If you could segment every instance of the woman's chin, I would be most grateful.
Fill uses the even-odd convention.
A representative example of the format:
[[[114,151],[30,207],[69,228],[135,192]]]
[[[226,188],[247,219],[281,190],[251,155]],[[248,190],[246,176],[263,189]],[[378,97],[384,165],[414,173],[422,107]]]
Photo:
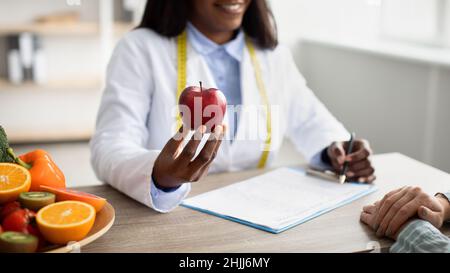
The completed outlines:
[[[222,20],[224,21],[219,23],[221,31],[226,31],[226,32],[238,30],[241,27],[242,23],[242,19],[237,19],[233,20]]]

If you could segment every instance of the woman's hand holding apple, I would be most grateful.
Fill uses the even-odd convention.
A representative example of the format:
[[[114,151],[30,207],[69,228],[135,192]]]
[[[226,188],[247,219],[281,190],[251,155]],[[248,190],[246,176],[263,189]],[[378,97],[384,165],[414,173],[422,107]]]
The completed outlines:
[[[182,148],[183,141],[190,129],[182,127],[176,135],[170,139],[162,150],[155,162],[153,169],[152,177],[155,184],[160,188],[174,188],[188,182],[195,182],[201,179],[207,172],[217,153],[224,135],[224,125],[217,125],[214,130],[210,135],[206,143],[195,159],[193,159],[205,131],[206,127],[202,125],[195,132],[184,148]]]
[[[152,174],[152,178],[156,186],[160,188],[175,188],[186,182],[195,182],[201,179],[208,171],[210,165],[216,156],[225,132],[224,124],[222,124],[226,109],[226,98],[220,90],[213,88],[203,90],[201,81],[200,87],[192,86],[187,87],[182,93],[179,99],[180,114],[182,117],[183,125],[175,136],[169,140],[159,155],[155,162]],[[209,139],[196,157],[197,149],[205,133],[210,133]],[[196,130],[184,148],[181,147],[184,139],[190,130]]]

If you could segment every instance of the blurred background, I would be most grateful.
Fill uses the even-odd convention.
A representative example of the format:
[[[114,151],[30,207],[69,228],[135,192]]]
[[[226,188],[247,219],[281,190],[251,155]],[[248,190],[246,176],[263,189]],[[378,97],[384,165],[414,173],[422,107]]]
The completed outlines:
[[[299,68],[316,94],[348,129],[370,140],[376,153],[399,152],[446,171],[450,171],[450,0],[270,0],[278,26],[280,41],[290,47]],[[20,153],[38,147],[48,150],[66,174],[68,187],[99,184],[90,167],[88,141],[93,132],[103,84],[107,62],[117,40],[139,22],[146,0],[1,0],[0,5],[0,103],[0,124],[6,128],[13,147]],[[292,151],[291,144],[287,141],[275,165],[297,164],[303,162],[302,156]]]

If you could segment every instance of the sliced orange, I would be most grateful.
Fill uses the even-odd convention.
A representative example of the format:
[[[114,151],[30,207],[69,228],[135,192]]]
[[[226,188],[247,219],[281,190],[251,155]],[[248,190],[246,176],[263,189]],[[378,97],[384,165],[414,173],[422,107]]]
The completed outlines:
[[[95,221],[96,212],[93,206],[84,202],[74,201],[65,201],[51,204],[39,210],[36,219],[39,230],[46,240],[54,244],[66,244],[72,241],[80,241],[89,233]]]
[[[25,168],[19,165],[10,163],[0,163],[0,204],[1,204],[16,200],[20,194],[20,193],[28,191],[31,185],[31,176],[29,171]]]

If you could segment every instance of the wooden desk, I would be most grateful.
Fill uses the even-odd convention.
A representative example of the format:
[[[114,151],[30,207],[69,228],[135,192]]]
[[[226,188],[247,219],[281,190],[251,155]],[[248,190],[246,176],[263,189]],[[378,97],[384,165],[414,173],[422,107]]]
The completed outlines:
[[[378,179],[376,180],[379,190],[372,194],[277,235],[265,232],[236,223],[181,207],[168,214],[160,214],[149,209],[107,186],[84,187],[80,189],[108,198],[116,210],[116,222],[109,232],[98,240],[82,249],[82,252],[358,252],[367,250],[367,244],[371,241],[378,241],[382,248],[388,248],[393,242],[385,238],[380,240],[364,225],[359,222],[359,217],[362,207],[379,199],[390,190],[406,185],[416,185],[421,187],[431,194],[440,191],[446,191],[450,189],[450,175],[400,154],[384,154],[375,156],[373,160],[376,167]],[[230,173],[209,176],[199,183],[193,185],[191,196],[225,186],[262,173],[259,169],[244,172]],[[443,232],[450,235],[450,228],[446,227]]]

